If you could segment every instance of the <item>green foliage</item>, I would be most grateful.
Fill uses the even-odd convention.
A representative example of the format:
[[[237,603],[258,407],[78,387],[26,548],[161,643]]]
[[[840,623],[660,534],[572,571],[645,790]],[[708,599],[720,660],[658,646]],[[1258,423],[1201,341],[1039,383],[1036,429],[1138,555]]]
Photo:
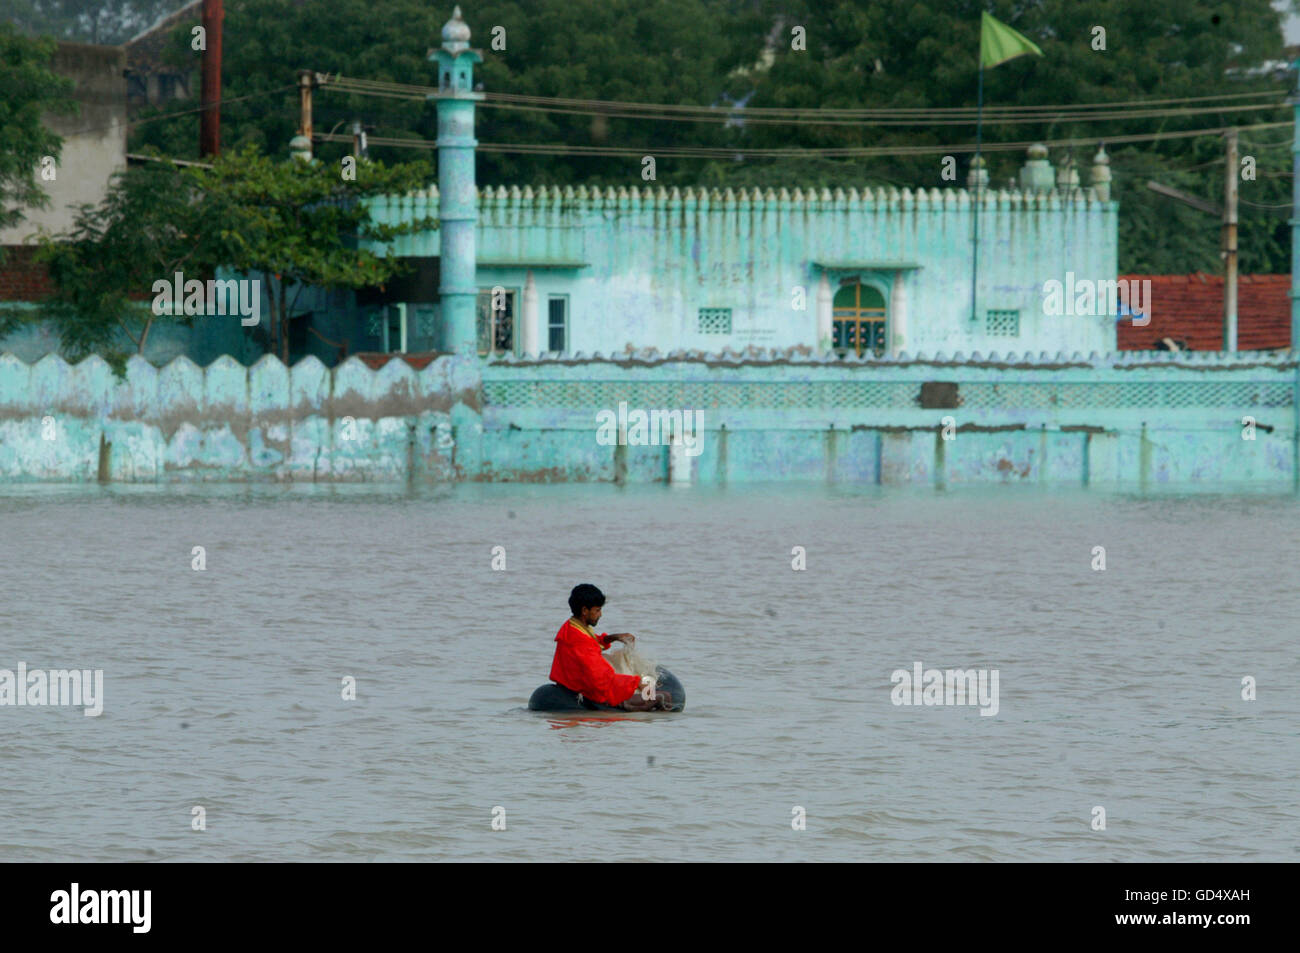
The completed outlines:
[[[150,306],[154,282],[171,280],[178,271],[189,279],[212,275],[219,265],[247,273],[262,273],[271,307],[271,332],[276,351],[287,361],[288,338],[284,324],[292,313],[290,287],[355,288],[382,284],[403,267],[399,259],[382,257],[362,246],[368,242],[388,242],[398,236],[437,224],[429,220],[385,227],[371,222],[363,201],[374,196],[403,193],[426,185],[432,170],[422,162],[393,167],[365,160],[357,164],[355,178],[343,178],[338,166],[268,158],[250,146],[236,153],[226,153],[209,168],[180,169],[170,163],[153,163],[118,174],[100,206],[81,206],[72,230],[44,238],[37,258],[47,264],[56,292],[39,307],[6,319],[52,320],[59,330],[63,349],[73,360],[94,351],[121,363],[123,337],[142,353],[151,330],[159,320],[192,324],[192,316],[154,313]]]
[[[56,45],[50,40],[34,40],[19,36],[8,22],[0,22],[0,118],[0,228],[12,227],[23,221],[23,206],[40,208],[48,206],[48,198],[39,183],[39,166],[44,156],[60,157],[61,139],[42,123],[42,115],[47,111],[70,112],[76,107],[67,97],[72,87],[71,82],[54,74],[48,66]]]
[[[484,144],[631,145],[649,155],[668,146],[733,148],[738,160],[657,158],[658,181],[666,185],[941,186],[941,151],[921,156],[754,158],[752,149],[973,144],[975,124],[778,125],[749,119],[738,127],[724,125],[729,100],[814,111],[829,107],[971,108],[976,104],[980,11],[985,9],[1036,42],[1046,55],[1022,57],[985,72],[985,105],[992,107],[1131,102],[1264,90],[1284,93],[1293,80],[1259,68],[1283,58],[1279,15],[1266,0],[1168,0],[1155,4],[1119,0],[921,0],[486,0],[463,9],[485,61],[477,73],[488,91],[593,100],[720,106],[718,122],[660,121],[482,105],[477,135]],[[426,56],[454,6],[407,0],[300,3],[293,0],[227,0],[222,138],[229,148],[253,143],[272,156],[285,155],[298,121],[298,99],[291,87],[298,68],[415,85],[434,82]],[[1151,178],[1221,202],[1222,140],[1210,138],[1108,146],[1121,213],[1120,271],[1182,272],[1219,267],[1217,223],[1145,188]],[[1180,116],[1171,105],[1162,114],[1102,121],[988,122],[982,132],[987,143],[1075,138],[1087,141],[1072,155],[1085,184],[1097,141],[1123,136],[1288,120],[1290,107]],[[1286,212],[1264,207],[1288,202],[1290,158],[1280,130],[1260,133],[1257,153],[1243,136],[1242,153],[1257,156],[1259,179],[1242,183],[1242,271],[1289,271]],[[479,151],[480,183],[640,183],[640,157],[558,156]],[[429,102],[346,96],[324,88],[315,95],[315,130],[342,131],[360,118],[379,136],[436,139],[435,110]],[[195,155],[197,118],[192,115],[140,124],[132,146],[150,143],[177,157]],[[986,152],[993,185],[1000,187],[1017,175],[1024,152]],[[199,65],[184,25],[172,39],[174,62]],[[806,51],[790,48],[795,25],[806,31]],[[332,162],[348,150],[323,144],[317,154]],[[506,50],[492,50],[493,27],[505,29]],[[1092,49],[1095,26],[1106,28],[1106,50]],[[409,150],[376,150],[381,159],[407,158]],[[969,156],[956,151],[963,182]]]
[[[201,199],[180,169],[171,164],[153,163],[118,174],[100,206],[82,206],[69,233],[43,237],[37,259],[47,264],[56,291],[31,316],[52,321],[59,330],[62,349],[74,360],[94,351],[111,360],[121,349],[123,335],[133,344],[136,354],[143,351],[151,329],[157,321],[192,322],[187,316],[154,315],[147,298],[156,280],[171,280],[175,271],[188,272],[192,276],[211,270],[221,251],[215,222],[203,213]]]
[[[745,88],[726,79],[728,72],[753,60],[769,25],[757,11],[717,0],[534,0],[526,2],[490,1],[462,7],[486,60],[478,73],[487,90],[522,94],[711,105],[723,87]],[[284,155],[299,123],[298,95],[294,90],[267,92],[294,83],[297,69],[418,85],[434,82],[434,70],[427,58],[454,6],[413,0],[334,0],[327,4],[302,4],[289,0],[227,0],[224,36],[223,142],[236,149],[251,142],[272,155]],[[483,106],[478,115],[478,137],[485,142],[562,142],[596,146],[645,141],[651,144],[723,144],[729,138],[720,123],[646,124],[639,120],[594,117]],[[432,103],[344,95],[324,89],[314,96],[314,126],[317,132],[346,131],[354,119],[362,119],[378,136],[434,140],[438,132]],[[552,157],[480,152],[478,179],[485,183],[534,182],[624,182],[641,172],[638,158]],[[142,123],[132,144],[149,143],[175,157],[197,157],[196,119],[191,116]],[[177,28],[169,49],[173,63],[199,65],[186,28]],[[667,171],[683,184],[698,179],[697,159]],[[318,156],[333,161],[350,150],[340,145],[317,145]],[[409,159],[411,151],[375,149],[373,155],[389,161]],[[493,26],[505,28],[506,51],[490,50]],[[152,115],[184,108],[176,102]]]
[[[1040,45],[1045,56],[1024,56],[984,72],[985,107],[1115,103],[1270,90],[1283,94],[1294,79],[1250,69],[1283,59],[1280,19],[1267,0],[1247,0],[1233,4],[1187,0],[1138,5],[1128,0],[1046,0],[1028,5],[1007,0],[963,0],[926,4],[902,0],[771,0],[766,9],[782,26],[782,42],[772,67],[761,74],[751,105],[812,108],[886,107],[931,108],[971,107],[977,103],[979,15],[984,8]],[[1222,138],[1209,136],[1111,147],[1112,197],[1120,202],[1120,272],[1161,273],[1221,270],[1218,221],[1147,189],[1151,178],[1220,203],[1223,195],[1224,155]],[[1290,106],[1270,109],[1231,110],[1199,115],[1160,115],[1111,121],[985,122],[984,142],[1084,139],[1090,142],[1071,151],[1085,185],[1097,141],[1114,137],[1289,120]],[[1241,182],[1241,271],[1286,272],[1291,270],[1284,212],[1254,207],[1289,202],[1291,156],[1284,146],[1255,149],[1243,138],[1240,153],[1256,155],[1260,176],[1255,182]],[[822,162],[817,166],[782,160],[765,168],[780,181],[827,185],[846,184],[824,167],[853,168],[857,183],[940,186],[940,154]],[[974,123],[927,127],[882,125],[799,127],[799,144],[807,147],[936,145],[974,142]],[[1020,151],[985,153],[993,187],[1015,178],[1026,157]],[[754,147],[786,146],[788,126],[747,125],[744,139]],[[790,50],[790,27],[797,23],[806,27],[808,52]],[[1092,49],[1095,26],[1106,28],[1106,50]],[[1286,129],[1256,133],[1260,142],[1284,140]],[[751,171],[745,184],[769,184]],[[962,181],[970,158],[959,156]],[[1058,164],[1065,150],[1054,149],[1051,160]]]
[[[63,40],[96,44],[120,45],[149,26],[162,16],[185,5],[185,0],[0,0],[0,19],[14,23],[20,31],[33,35],[47,35]]]
[[[729,75],[755,60],[771,22],[750,6],[709,0],[608,0],[573,3],[566,0],[539,0],[526,3],[487,3],[469,12],[475,45],[483,48],[485,60],[479,72],[486,90],[514,94],[630,102],[709,106],[720,103],[722,95],[745,93],[750,83]],[[498,143],[561,143],[584,146],[647,145],[646,154],[654,155],[655,147],[705,146],[725,147],[736,142],[735,130],[725,128],[722,111],[717,122],[667,122],[484,106],[478,130],[480,141]],[[556,157],[480,152],[479,180],[488,183],[535,182],[626,184],[630,179],[640,183],[641,157]],[[699,182],[705,166],[699,159],[661,159],[656,162],[659,182],[684,185]],[[505,26],[507,49],[491,50],[491,27]]]
[[[425,162],[391,166],[375,161],[357,162],[355,178],[343,178],[339,164],[271,158],[250,145],[237,152],[226,152],[208,169],[190,169],[189,179],[204,196],[202,215],[216,226],[220,262],[242,273],[260,272],[266,284],[271,310],[271,332],[276,352],[288,363],[287,323],[295,302],[287,299],[290,287],[357,288],[382,284],[404,267],[398,258],[383,257],[363,246],[368,242],[388,242],[398,236],[435,226],[435,220],[412,221],[396,227],[372,223],[364,201],[375,196],[401,194],[427,185],[432,179],[432,170]]]

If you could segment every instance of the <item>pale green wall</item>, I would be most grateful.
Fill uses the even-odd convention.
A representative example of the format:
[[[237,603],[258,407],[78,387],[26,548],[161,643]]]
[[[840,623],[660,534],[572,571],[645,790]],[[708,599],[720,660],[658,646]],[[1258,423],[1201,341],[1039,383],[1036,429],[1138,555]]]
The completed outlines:
[[[627,346],[718,351],[722,348],[816,346],[816,294],[824,264],[834,292],[841,279],[857,276],[882,288],[892,312],[906,313],[905,351],[1112,351],[1116,341],[1113,317],[1050,317],[1043,314],[1043,283],[1076,278],[1113,281],[1117,275],[1117,202],[1099,202],[1086,191],[1069,200],[1056,193],[989,192],[982,212],[978,323],[970,322],[972,203],[967,190],[781,191],[727,193],[672,189],[522,189],[480,189],[477,245],[479,286],[521,287],[531,264],[543,312],[548,293],[570,295],[571,352],[623,352]],[[437,213],[437,189],[374,203],[372,213],[380,222],[393,223]],[[987,337],[981,320],[986,309],[1020,309],[1022,329],[1018,338]],[[702,307],[732,307],[733,333],[726,337],[697,331],[697,310]],[[392,255],[440,255],[439,232],[432,230],[396,241]],[[806,311],[794,309],[794,288],[804,288]]]
[[[666,445],[616,447],[600,443],[597,414],[626,402],[632,409],[702,411],[703,443],[684,469],[685,480],[699,484],[802,480],[945,486],[994,482],[1043,485],[1265,487],[1291,491],[1296,487],[1297,363],[1294,355],[1129,355],[1085,359],[822,361],[761,360],[499,361],[441,357],[419,372],[397,358],[376,372],[354,357],[331,370],[312,357],[287,368],[270,356],[247,368],[225,357],[202,369],[183,357],[160,369],[134,357],[121,380],[97,357],[73,366],[52,355],[32,365],[0,355],[0,480],[94,481],[102,464],[113,481],[259,480],[321,482],[665,480],[673,448]],[[955,386],[955,407],[921,407],[922,386],[937,382]],[[1242,440],[1246,415],[1256,422],[1255,440]],[[953,440],[942,438],[949,417]]]

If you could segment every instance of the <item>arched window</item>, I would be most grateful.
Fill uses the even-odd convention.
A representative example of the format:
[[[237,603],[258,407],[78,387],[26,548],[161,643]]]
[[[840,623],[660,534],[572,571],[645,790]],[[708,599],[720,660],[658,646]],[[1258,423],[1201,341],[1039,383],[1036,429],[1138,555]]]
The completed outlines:
[[[479,354],[502,353],[512,353],[515,349],[515,319],[518,289],[501,289],[494,294],[495,289],[480,289],[477,298],[477,333]]]
[[[841,286],[833,300],[833,347],[842,354],[852,351],[859,355],[867,351],[882,355],[886,345],[885,325],[886,319],[886,304],[883,294],[875,287],[863,284],[856,279]]]

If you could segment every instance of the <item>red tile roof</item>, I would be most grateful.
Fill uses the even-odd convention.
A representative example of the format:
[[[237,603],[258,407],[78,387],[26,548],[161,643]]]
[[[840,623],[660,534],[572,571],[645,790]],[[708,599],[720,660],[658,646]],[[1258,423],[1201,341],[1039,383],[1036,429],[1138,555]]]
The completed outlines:
[[[1195,273],[1188,275],[1121,275],[1121,279],[1150,280],[1150,323],[1143,327],[1134,327],[1127,317],[1120,320],[1117,329],[1119,350],[1152,350],[1165,337],[1185,343],[1189,350],[1222,350],[1222,332],[1224,281],[1222,276]],[[1238,279],[1238,350],[1285,349],[1291,347],[1291,275],[1241,275]]]
[[[416,371],[422,370],[430,364],[438,355],[437,353],[405,353],[359,352],[354,355],[373,370],[379,370],[392,359],[401,358]]]

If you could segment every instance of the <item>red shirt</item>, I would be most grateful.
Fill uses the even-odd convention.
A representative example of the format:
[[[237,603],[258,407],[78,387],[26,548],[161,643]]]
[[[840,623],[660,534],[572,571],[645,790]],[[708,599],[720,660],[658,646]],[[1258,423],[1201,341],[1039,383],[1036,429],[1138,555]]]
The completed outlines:
[[[640,678],[635,675],[619,675],[600,653],[614,640],[607,634],[598,635],[571,618],[560,629],[555,639],[557,645],[549,679],[595,702],[610,706],[618,706],[640,688]]]

